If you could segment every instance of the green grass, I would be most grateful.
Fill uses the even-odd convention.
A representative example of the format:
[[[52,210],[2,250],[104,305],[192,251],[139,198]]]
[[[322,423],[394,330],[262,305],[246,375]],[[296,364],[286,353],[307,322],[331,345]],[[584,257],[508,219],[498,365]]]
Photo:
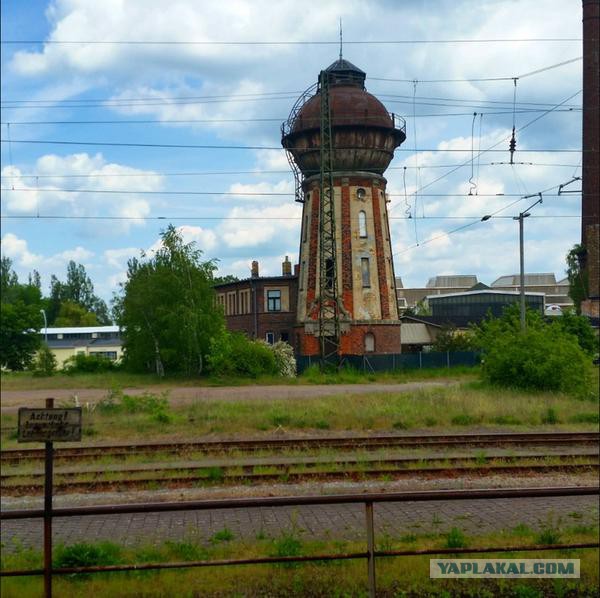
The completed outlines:
[[[56,576],[54,581],[55,595],[78,598],[97,597],[146,597],[241,596],[364,596],[366,588],[366,568],[364,560],[350,561],[319,561],[312,563],[288,565],[249,565],[241,567],[199,568],[157,572],[150,571],[68,576]],[[429,556],[379,558],[376,567],[379,593],[384,596],[446,595],[451,596],[541,596],[595,595],[598,579],[598,549],[554,552],[489,553],[476,558],[581,558],[581,580],[429,580]],[[57,547],[54,561],[56,565],[137,563],[209,560],[271,556],[294,556],[365,551],[364,543],[352,541],[302,539],[296,529],[272,539],[261,533],[256,539],[201,543],[191,538],[154,545],[127,547],[108,542]],[[472,547],[510,545],[534,545],[534,532],[515,538],[510,531],[465,539],[461,532],[453,530],[450,534],[405,534],[396,538],[386,533],[378,539],[378,550],[443,548],[447,545]],[[1,578],[2,598],[26,598],[41,596],[42,581],[40,577]],[[41,553],[12,545],[10,550],[3,550],[2,569],[33,568],[41,566]],[[561,542],[568,543],[595,541],[598,529],[590,527],[580,531],[564,530]],[[67,560],[56,555],[70,555]]]
[[[281,427],[286,431],[354,431],[358,432],[379,431],[454,430],[458,432],[466,430],[475,423],[480,428],[527,430],[550,429],[595,430],[598,426],[586,417],[577,417],[588,414],[597,406],[593,402],[575,399],[560,393],[502,390],[476,383],[468,382],[459,385],[423,388],[408,392],[366,393],[315,398],[224,401],[215,400],[165,407],[147,398],[144,405],[153,405],[147,409],[99,408],[92,412],[84,410],[84,429],[94,429],[94,440],[121,442],[125,440],[160,439],[183,440],[217,433],[225,435],[255,435],[259,432],[271,433]],[[16,446],[16,414],[2,414],[2,448]],[[499,421],[520,422],[504,426]],[[432,412],[436,415],[435,426],[431,419]],[[166,413],[166,418],[157,417],[157,413]]]
[[[113,388],[142,388],[150,386],[172,387],[177,386],[235,386],[254,385],[341,384],[393,383],[446,378],[470,378],[478,375],[479,367],[436,368],[419,370],[398,370],[391,372],[370,373],[347,369],[332,373],[323,373],[313,366],[296,378],[284,378],[277,376],[265,376],[257,378],[220,378],[208,376],[191,377],[181,376],[168,376],[161,378],[153,374],[136,374],[120,370],[98,373],[79,373],[70,375],[59,373],[50,377],[35,377],[31,372],[2,372],[0,379],[0,388],[4,391],[17,390]]]

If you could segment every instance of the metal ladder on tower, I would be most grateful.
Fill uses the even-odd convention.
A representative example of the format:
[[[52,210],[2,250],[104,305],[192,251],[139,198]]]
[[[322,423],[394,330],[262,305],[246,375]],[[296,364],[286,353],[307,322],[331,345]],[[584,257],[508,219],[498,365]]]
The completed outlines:
[[[319,335],[321,368],[329,366],[340,367],[340,322],[339,317],[336,236],[333,173],[333,141],[331,129],[331,116],[328,73],[322,70],[319,77],[320,97],[320,190],[319,213],[319,323]]]

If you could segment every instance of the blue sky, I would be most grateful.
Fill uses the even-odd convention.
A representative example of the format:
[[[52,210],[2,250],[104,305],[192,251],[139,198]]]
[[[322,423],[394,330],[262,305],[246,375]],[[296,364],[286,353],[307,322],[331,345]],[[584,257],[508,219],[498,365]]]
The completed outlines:
[[[343,19],[345,57],[367,72],[367,87],[393,112],[405,117],[408,137],[387,171],[395,270],[407,286],[420,286],[436,274],[476,274],[484,283],[518,270],[517,225],[508,217],[477,223],[481,216],[497,211],[525,195],[552,188],[581,174],[581,60],[523,77],[533,71],[581,57],[581,3],[556,0],[397,2],[366,0],[293,1],[239,0],[235,2],[140,0],[60,0],[48,2],[2,2],[2,40],[25,40],[31,43],[2,45],[2,140],[2,186],[2,253],[11,257],[20,276],[39,269],[46,287],[53,272],[63,278],[69,258],[85,264],[101,296],[109,299],[124,276],[127,259],[156,244],[160,230],[172,221],[211,258],[219,258],[221,272],[247,276],[252,259],[260,260],[262,274],[278,274],[285,254],[297,260],[300,207],[293,200],[293,181],[283,150],[101,146],[93,143],[116,143],[280,147],[279,127],[297,98],[337,56],[338,46],[322,44],[48,44],[52,41],[336,42],[339,18]],[[564,255],[579,238],[580,195],[553,197],[549,191],[526,224],[526,270],[564,275]],[[542,42],[351,44],[358,41],[498,39],[573,38],[577,41]],[[515,118],[518,131],[515,165],[510,167],[507,137],[513,125],[513,77],[518,77]],[[501,141],[496,150],[471,161],[471,147],[485,149]],[[510,217],[529,205],[525,199],[497,214]],[[47,141],[78,141],[91,145],[51,144]],[[79,217],[67,220],[40,218],[36,215]],[[474,225],[449,235],[444,234],[469,223]],[[562,108],[543,113],[567,99]],[[501,77],[502,81],[471,81]],[[452,173],[454,165],[468,164]]]

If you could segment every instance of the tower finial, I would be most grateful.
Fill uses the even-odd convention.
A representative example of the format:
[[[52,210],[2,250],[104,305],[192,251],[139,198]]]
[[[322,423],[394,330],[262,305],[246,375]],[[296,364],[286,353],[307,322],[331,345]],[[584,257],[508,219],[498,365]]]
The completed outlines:
[[[342,59],[342,55],[343,39],[342,20],[340,16],[339,23],[339,29],[340,47],[339,56],[340,62]]]

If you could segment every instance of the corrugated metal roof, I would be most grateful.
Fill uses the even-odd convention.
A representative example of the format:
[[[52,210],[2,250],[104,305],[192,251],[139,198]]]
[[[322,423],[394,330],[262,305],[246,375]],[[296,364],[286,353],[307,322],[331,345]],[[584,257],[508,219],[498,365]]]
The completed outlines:
[[[478,283],[477,276],[475,275],[442,275],[430,278],[426,284],[426,288],[455,288],[460,287],[470,288]]]
[[[485,295],[499,295],[518,296],[520,292],[516,291],[494,290],[485,289],[483,290],[467,291],[454,293],[450,293],[431,295],[426,296],[427,301],[432,301],[443,298],[482,294]],[[526,291],[525,296],[538,296],[545,297],[545,293],[541,292],[532,292]]]
[[[402,323],[401,328],[401,343],[404,345],[408,345],[412,344],[417,345],[425,345],[432,344],[433,341],[429,332],[426,324],[422,323]]]
[[[525,286],[536,286],[553,285],[557,284],[556,278],[554,273],[525,273]],[[520,274],[513,274],[499,277],[497,280],[491,283],[491,287],[508,286],[520,286]]]
[[[401,289],[399,288],[404,288],[403,284],[402,279],[401,277],[397,277],[395,278],[396,288]]]

